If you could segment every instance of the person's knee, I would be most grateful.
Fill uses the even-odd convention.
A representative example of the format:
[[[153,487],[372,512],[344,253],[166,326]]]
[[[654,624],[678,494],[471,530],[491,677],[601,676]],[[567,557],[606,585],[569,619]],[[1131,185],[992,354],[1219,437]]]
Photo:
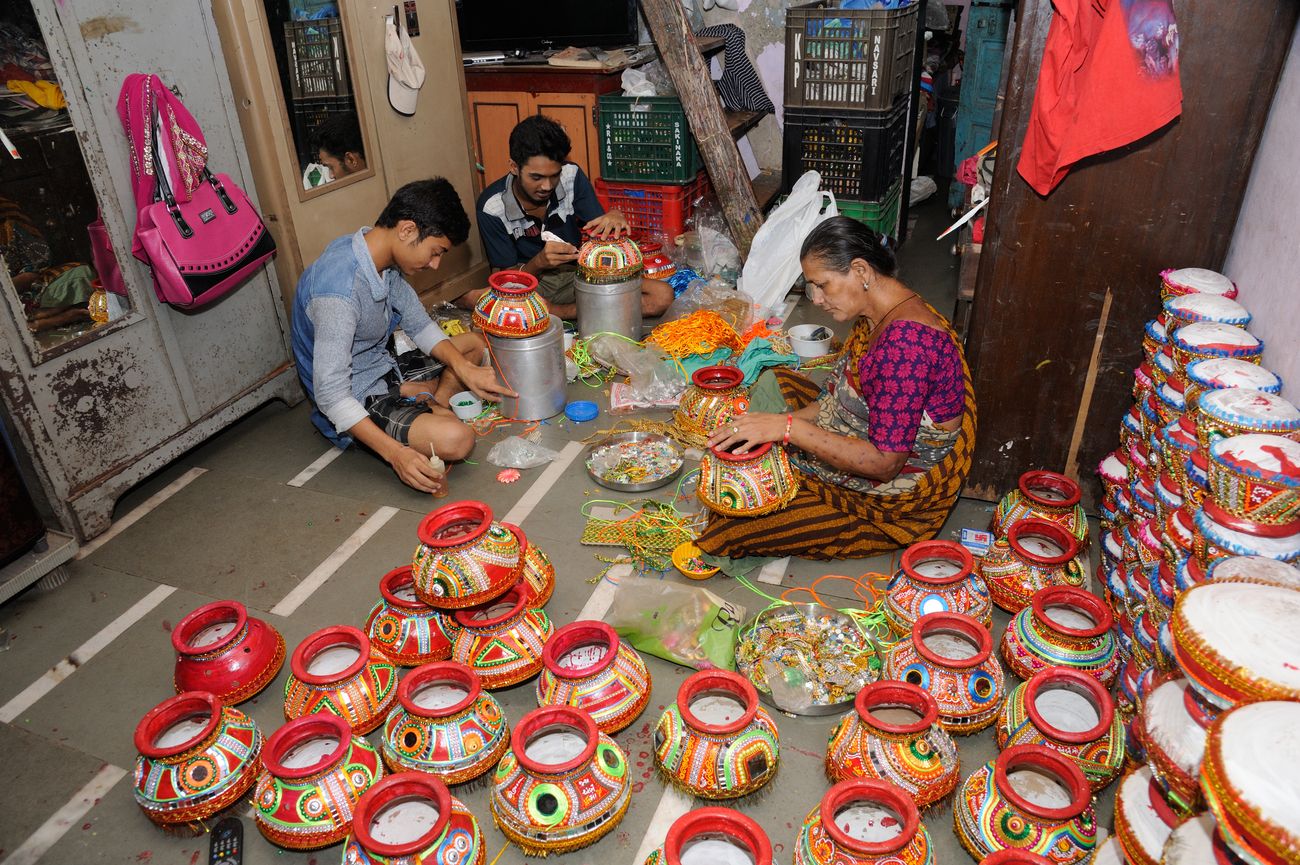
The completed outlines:
[[[667,283],[656,280],[648,280],[643,282],[642,301],[642,311],[645,316],[657,316],[662,314],[668,309],[674,297],[672,287]]]
[[[444,460],[453,461],[466,459],[472,452],[476,441],[476,435],[471,427],[464,423],[458,423],[454,425],[448,425],[440,438],[442,439],[437,448],[439,454]]]

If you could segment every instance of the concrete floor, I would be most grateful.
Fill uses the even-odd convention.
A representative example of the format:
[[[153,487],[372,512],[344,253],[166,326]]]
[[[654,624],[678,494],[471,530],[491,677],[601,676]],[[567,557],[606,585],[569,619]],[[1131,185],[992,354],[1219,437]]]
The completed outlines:
[[[28,854],[41,838],[58,837],[39,861],[56,865],[102,862],[194,865],[207,862],[207,839],[173,836],[153,828],[131,799],[132,732],[143,712],[172,694],[170,628],[191,609],[216,598],[238,599],[281,631],[291,649],[310,632],[334,623],[360,625],[378,596],[377,578],[411,558],[417,522],[436,502],[402,486],[384,464],[356,450],[344,453],[298,487],[288,483],[328,449],[309,423],[307,407],[269,404],[166,469],[119,502],[119,522],[161,490],[189,481],[118,535],[73,564],[70,582],[48,593],[26,592],[0,608],[0,625],[10,633],[8,648],[0,653],[0,717],[21,708],[0,730],[0,757],[7,771],[0,793],[0,865],[37,861]],[[664,788],[651,757],[651,729],[688,670],[647,656],[655,684],[649,708],[631,728],[616,737],[634,767],[634,802],[622,823],[596,846],[558,858],[563,862],[641,865],[637,853],[667,829],[660,817],[687,803]],[[557,565],[557,588],[547,610],[557,625],[575,620],[591,599],[602,564],[577,542],[583,524],[577,509],[586,498],[626,498],[594,486],[578,458],[522,521],[523,528]],[[766,828],[780,864],[788,863],[800,822],[829,786],[821,765],[833,719],[778,715],[782,762],[777,778],[760,794],[735,804]],[[920,231],[904,251],[904,277],[944,313],[951,311],[955,277],[945,243],[926,242],[948,221],[941,194],[919,211]],[[494,481],[497,469],[483,462],[454,468],[451,498],[482,498],[502,517],[529,491],[544,469],[526,470],[520,482],[507,486]],[[245,865],[337,863],[340,846],[309,854],[288,853],[264,841],[245,809]],[[826,572],[851,575],[892,569],[892,556],[829,564],[793,559],[775,591],[808,584]],[[487,862],[527,862],[492,825],[484,784],[454,789],[479,819],[487,839]],[[925,814],[939,864],[968,861],[952,833],[950,806]],[[279,727],[286,668],[274,683],[243,708],[267,735]],[[269,612],[329,558],[338,568],[287,617]],[[558,450],[608,423],[604,415],[596,423],[576,426],[562,420],[542,427],[543,443]],[[990,505],[962,500],[940,535],[954,538],[962,527],[987,527]],[[997,753],[991,731],[959,740],[964,775]],[[532,682],[496,693],[512,722],[535,706]],[[720,576],[704,585],[755,612],[765,603],[737,582]],[[1102,825],[1111,825],[1112,793],[1109,789],[1096,802]],[[70,661],[69,655],[107,627],[113,636]],[[364,527],[368,537],[347,556],[334,553]],[[35,700],[29,686],[42,679],[61,681]],[[570,398],[604,398],[604,393],[573,385]],[[502,431],[479,443],[474,457],[481,460]],[[71,808],[80,793],[95,801],[86,811]],[[1008,617],[995,614],[995,634],[1001,634]],[[807,303],[797,309],[791,322],[807,319]],[[674,571],[663,579],[685,581]]]

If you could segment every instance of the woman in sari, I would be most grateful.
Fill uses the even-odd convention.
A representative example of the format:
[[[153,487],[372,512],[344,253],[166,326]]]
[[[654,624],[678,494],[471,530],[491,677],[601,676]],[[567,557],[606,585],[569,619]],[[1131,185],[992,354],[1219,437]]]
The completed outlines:
[[[729,517],[713,514],[697,545],[708,554],[733,558],[756,556],[826,559],[861,558],[934,537],[954,505],[970,469],[976,422],[974,395],[962,349],[948,322],[898,279],[895,257],[865,225],[844,216],[822,222],[807,238],[799,255],[810,299],[838,322],[853,322],[841,356],[821,388],[803,376],[785,370],[759,380],[750,396],[750,411],[712,434],[709,446],[741,452],[765,442],[786,442],[792,465],[799,474],[800,490],[788,507],[761,517]]]

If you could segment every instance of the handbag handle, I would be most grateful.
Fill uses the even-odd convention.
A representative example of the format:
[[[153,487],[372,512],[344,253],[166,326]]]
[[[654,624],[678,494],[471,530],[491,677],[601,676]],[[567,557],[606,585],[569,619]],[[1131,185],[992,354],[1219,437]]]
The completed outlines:
[[[193,236],[193,230],[184,218],[171,190],[157,134],[157,129],[159,116],[156,101],[150,119],[150,132],[155,162],[156,193],[166,205],[168,212],[184,240]],[[238,212],[238,207],[230,197],[219,180],[209,170],[205,164],[202,170],[205,179],[217,195],[227,213],[232,215]]]

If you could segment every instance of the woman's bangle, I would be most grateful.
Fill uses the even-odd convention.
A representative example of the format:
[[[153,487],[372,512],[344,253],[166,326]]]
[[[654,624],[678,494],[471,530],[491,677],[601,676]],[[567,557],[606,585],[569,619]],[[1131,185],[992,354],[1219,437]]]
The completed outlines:
[[[782,442],[783,446],[789,445],[793,421],[793,414],[787,412],[786,425]]]

